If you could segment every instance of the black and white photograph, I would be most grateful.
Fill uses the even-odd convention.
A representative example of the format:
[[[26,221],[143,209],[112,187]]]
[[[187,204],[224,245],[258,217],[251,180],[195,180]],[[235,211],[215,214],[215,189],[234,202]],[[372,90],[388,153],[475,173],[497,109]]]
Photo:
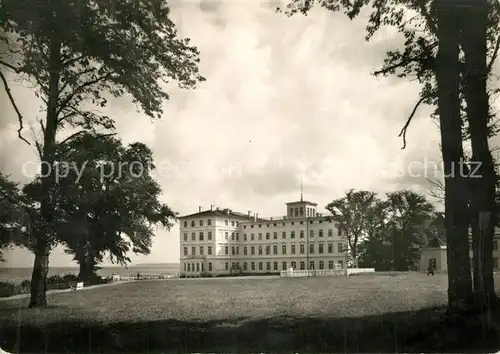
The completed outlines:
[[[0,0],[0,354],[46,353],[500,353],[500,135],[500,2],[496,0]]]

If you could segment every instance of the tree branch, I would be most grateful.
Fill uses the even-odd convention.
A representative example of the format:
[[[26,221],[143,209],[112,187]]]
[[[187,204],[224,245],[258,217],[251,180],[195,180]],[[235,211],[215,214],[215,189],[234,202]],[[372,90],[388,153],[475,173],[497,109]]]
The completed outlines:
[[[2,81],[4,85],[5,90],[10,101],[18,117],[19,125],[19,129],[17,130],[18,134],[18,137],[29,145],[31,145],[29,141],[24,138],[21,133],[23,129],[23,117],[17,105],[9,87],[8,83],[4,74],[0,71],[0,78]]]
[[[488,74],[491,73],[492,68],[496,59],[498,55],[498,52],[500,48],[500,34],[497,38],[497,39],[493,53],[490,61],[487,66],[487,72]]]
[[[88,81],[75,88],[71,94],[68,94],[64,100],[59,104],[59,108],[57,112],[58,116],[64,108],[68,105],[75,96],[81,93],[87,88],[95,84],[99,83],[99,82],[108,78],[112,75],[110,74],[106,74],[108,75],[101,76],[93,80]]]
[[[424,100],[428,98],[428,96],[422,96],[418,101],[414,107],[411,113],[402,129],[399,134],[398,137],[403,137],[403,145],[402,149],[406,149],[406,136],[407,130],[419,107],[424,101]]]

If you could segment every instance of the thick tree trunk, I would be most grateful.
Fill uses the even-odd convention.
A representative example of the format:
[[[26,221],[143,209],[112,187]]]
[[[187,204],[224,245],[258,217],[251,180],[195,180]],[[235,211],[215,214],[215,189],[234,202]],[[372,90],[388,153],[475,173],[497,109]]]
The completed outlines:
[[[446,1],[436,0],[434,4],[438,21],[438,31],[439,49],[437,59],[436,77],[438,86],[438,101],[440,120],[441,139],[445,178],[445,226],[447,237],[448,287],[448,303],[450,310],[461,310],[467,306],[471,298],[472,292],[472,284],[469,254],[468,234],[466,181],[460,173],[460,164],[463,158],[463,153],[459,96],[459,64],[458,60],[459,48],[458,44],[459,36],[456,29],[456,10]]]
[[[492,301],[496,300],[493,273],[493,240],[495,224],[495,189],[496,179],[493,160],[488,142],[489,102],[487,90],[487,29],[488,5],[485,0],[474,0],[471,7],[461,9],[462,23],[462,47],[465,55],[464,92],[467,104],[467,114],[470,128],[471,142],[473,152],[470,181],[473,187],[472,202],[476,225],[472,228],[473,232],[474,293],[475,298],[479,305],[485,308],[489,308]]]
[[[60,56],[61,48],[60,42],[56,42],[51,45],[50,51],[49,80],[49,91],[47,103],[47,108],[42,161],[42,166],[40,216],[40,223],[39,228],[35,234],[35,259],[31,282],[31,294],[29,307],[42,307],[47,305],[46,292],[46,284],[49,262],[49,257],[54,235],[52,228],[54,220],[54,203],[53,198],[54,176],[52,167],[54,160],[54,152],[56,144],[57,120],[57,107],[59,92],[59,82],[60,74],[59,69],[61,58]]]

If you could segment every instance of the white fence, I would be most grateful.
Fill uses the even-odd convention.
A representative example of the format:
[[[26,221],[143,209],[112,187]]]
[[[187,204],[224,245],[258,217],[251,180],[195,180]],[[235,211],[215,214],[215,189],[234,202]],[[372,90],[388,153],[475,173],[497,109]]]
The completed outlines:
[[[322,270],[294,270],[292,269],[279,272],[281,277],[316,277],[339,276],[347,276],[352,274],[369,273],[374,273],[376,269],[372,268],[351,268],[347,269],[340,269],[334,270],[336,269]]]

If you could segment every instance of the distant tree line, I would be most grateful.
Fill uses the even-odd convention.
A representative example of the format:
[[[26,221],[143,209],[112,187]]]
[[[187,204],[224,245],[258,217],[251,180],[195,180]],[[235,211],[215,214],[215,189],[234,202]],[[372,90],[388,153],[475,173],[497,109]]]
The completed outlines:
[[[378,271],[385,271],[389,270],[402,271],[418,270],[420,257],[420,250],[431,238],[438,237],[445,241],[446,236],[444,230],[444,217],[442,213],[436,211],[433,205],[423,196],[409,190],[404,190],[388,193],[383,199],[374,192],[363,190],[350,190],[342,197],[331,202],[327,206],[332,218],[339,226],[348,245],[352,266],[374,268]]]

